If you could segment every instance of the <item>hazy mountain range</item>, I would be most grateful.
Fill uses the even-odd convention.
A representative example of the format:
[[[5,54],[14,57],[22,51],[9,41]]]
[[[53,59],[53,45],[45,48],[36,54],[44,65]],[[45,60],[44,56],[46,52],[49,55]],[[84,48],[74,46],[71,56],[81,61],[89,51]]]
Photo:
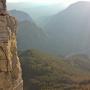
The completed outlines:
[[[56,47],[57,51],[60,50],[58,51],[64,54],[68,54],[72,52],[72,53],[77,52],[75,53],[82,52],[83,52],[87,50],[90,50],[90,11],[89,13],[90,7],[90,2],[79,2],[77,3],[76,3],[72,5],[65,10],[53,16],[51,16],[53,17],[49,19],[47,25],[46,23],[45,29],[50,37],[53,45],[53,48]]]
[[[34,48],[42,50],[56,54],[61,55],[69,55],[75,53],[89,53],[90,51],[90,39],[89,41],[90,35],[90,19],[89,17],[90,13],[89,11],[90,7],[90,3],[88,2],[79,2],[72,5],[63,11],[58,13],[58,14],[47,17],[47,18],[43,23],[47,24],[42,28],[36,24],[36,23],[30,16],[30,15],[24,12],[15,10],[11,11],[12,15],[16,16],[20,22],[19,25],[19,31],[17,41],[18,39],[18,44],[19,48],[23,49],[25,50],[30,48]]]
[[[48,16],[51,16],[61,11],[67,7],[65,6],[64,5],[59,3],[60,4],[51,5],[47,6],[49,5],[41,5],[29,3],[8,3],[8,5],[7,5],[9,10],[13,10],[14,9],[22,11],[28,13],[39,26],[40,24],[40,26],[44,24],[43,22],[46,18],[47,19]]]
[[[30,14],[27,13],[23,11],[18,10],[14,10],[10,11],[10,14],[16,17],[19,22],[18,23],[18,27],[17,38],[18,44],[17,42],[18,47],[19,53],[21,64],[23,70],[24,90],[85,90],[90,89],[90,43],[89,38],[90,40],[90,13],[89,11],[90,7],[90,3],[88,2],[80,2],[72,5],[65,10],[55,15],[49,16],[43,20],[43,22],[45,26],[42,29],[39,24],[38,26],[36,23],[30,15]],[[47,54],[48,51],[50,54]],[[54,53],[54,55],[52,54],[51,53]],[[24,50],[26,51],[21,51]],[[45,52],[47,53],[42,53]],[[55,55],[56,53],[56,57]],[[57,56],[58,54],[58,58]]]
[[[81,90],[79,89],[85,90],[90,89],[90,40],[89,42],[90,34],[90,17],[89,19],[90,13],[89,11],[90,7],[90,3],[86,2],[80,2],[72,5],[65,10],[55,15],[49,16],[46,18],[45,19],[43,22],[45,26],[42,29],[39,24],[38,26],[31,16],[27,13],[23,11],[17,10],[12,10],[11,9],[10,14],[16,17],[19,22],[18,23],[17,42],[18,40],[17,46],[18,44],[18,50],[22,50],[19,52],[19,56],[20,58],[23,71],[24,89],[25,90],[40,90],[40,89],[44,90],[48,89],[53,90]],[[55,54],[59,56],[60,57],[55,56]],[[47,54],[48,51],[50,54]],[[51,55],[51,52],[52,53],[54,54]],[[34,50],[37,49],[39,50]],[[21,51],[24,50],[26,51]],[[45,52],[47,53],[42,53]]]
[[[11,10],[9,11],[10,15],[15,16],[19,23],[23,21],[27,21],[25,20],[32,22],[33,22],[33,21],[29,14],[26,13],[22,11],[18,10]]]
[[[11,12],[10,10],[10,14],[16,17],[19,23],[18,22],[19,26],[18,24],[17,40],[18,44],[17,42],[18,46],[18,49],[21,50],[26,50],[30,48],[34,48],[42,50],[44,50],[42,49],[46,50],[44,49],[46,44],[47,44],[47,39],[48,41],[47,36],[47,34],[39,27],[37,26],[33,20],[27,13],[20,11],[16,10],[12,10]]]

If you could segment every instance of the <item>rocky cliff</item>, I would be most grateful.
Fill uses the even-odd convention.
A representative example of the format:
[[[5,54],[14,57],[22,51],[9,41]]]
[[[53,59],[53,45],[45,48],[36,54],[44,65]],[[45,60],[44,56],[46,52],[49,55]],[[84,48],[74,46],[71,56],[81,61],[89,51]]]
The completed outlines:
[[[23,90],[23,81],[21,75],[22,77],[22,75],[19,59],[17,53],[16,36],[17,24],[16,19],[5,12],[4,13],[4,8],[3,11],[0,7],[0,13],[1,11],[0,16],[0,90]],[[1,0],[0,3],[2,3]]]

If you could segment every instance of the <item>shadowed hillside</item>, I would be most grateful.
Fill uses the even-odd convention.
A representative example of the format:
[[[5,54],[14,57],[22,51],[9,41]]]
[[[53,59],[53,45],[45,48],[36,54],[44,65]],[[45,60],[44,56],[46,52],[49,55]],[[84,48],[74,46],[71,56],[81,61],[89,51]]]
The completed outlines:
[[[69,57],[66,62],[66,59],[63,58],[60,58],[60,57],[54,57],[54,56],[47,54],[35,50],[30,50],[20,53],[20,58],[21,58],[22,68],[23,68],[23,78],[24,78],[24,90],[47,90],[48,89],[48,90],[88,90],[88,87],[90,89],[90,73],[89,70],[86,67],[84,67],[84,62],[83,62],[83,59],[86,59],[86,58],[84,58],[84,55],[81,56],[75,56],[77,58],[77,62],[78,62],[79,58],[81,58],[81,61],[79,61],[79,62],[82,62],[82,66],[83,66],[83,68],[81,68],[81,66],[78,64],[78,66],[76,66],[77,65],[77,63],[75,63],[75,62],[73,63],[73,66],[71,62],[69,62]],[[90,59],[88,59],[88,62],[86,62],[87,64],[90,63]],[[75,61],[75,59],[72,59],[72,61]],[[85,68],[85,70],[84,69]],[[73,56],[74,57],[74,56]],[[90,64],[89,64],[90,65]],[[86,71],[85,71],[86,70]]]
[[[21,50],[26,50],[30,48],[35,48],[41,50],[46,50],[48,37],[47,38],[47,33],[42,30],[42,28],[38,27],[36,24],[28,14],[24,12],[16,10],[12,10],[11,12],[10,10],[11,15],[15,16],[18,20],[19,22],[18,28],[19,26],[18,30],[19,28],[17,35],[17,39],[18,49]]]
[[[37,27],[35,23],[31,23],[30,21],[24,21],[20,23],[19,26],[19,30],[17,38],[18,42],[18,48],[22,50],[27,50],[25,49],[33,48],[40,49],[41,50],[42,48],[42,51],[47,43],[47,37],[43,30],[41,28]]]

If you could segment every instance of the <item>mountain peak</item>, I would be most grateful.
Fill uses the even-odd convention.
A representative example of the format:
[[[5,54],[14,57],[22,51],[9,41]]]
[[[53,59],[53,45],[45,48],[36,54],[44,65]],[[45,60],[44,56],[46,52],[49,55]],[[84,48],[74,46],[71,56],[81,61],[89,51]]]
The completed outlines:
[[[30,14],[29,16],[28,13],[18,10],[14,9],[15,10],[10,10],[9,12],[12,16],[16,17],[19,21],[20,22],[24,21],[25,20],[29,20],[31,23],[33,21],[31,17],[30,18]]]
[[[77,7],[80,8],[90,8],[90,2],[88,1],[81,1],[74,3],[68,7],[71,8]]]

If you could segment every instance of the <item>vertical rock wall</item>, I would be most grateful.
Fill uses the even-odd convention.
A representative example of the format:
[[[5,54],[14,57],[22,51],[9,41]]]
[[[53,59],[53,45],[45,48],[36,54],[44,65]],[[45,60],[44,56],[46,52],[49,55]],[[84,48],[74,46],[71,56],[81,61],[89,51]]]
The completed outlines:
[[[22,71],[20,65],[19,59],[17,53],[17,48],[16,37],[17,23],[14,17],[10,16],[9,14],[1,13],[0,14],[0,90],[23,90],[23,84],[22,75]]]

